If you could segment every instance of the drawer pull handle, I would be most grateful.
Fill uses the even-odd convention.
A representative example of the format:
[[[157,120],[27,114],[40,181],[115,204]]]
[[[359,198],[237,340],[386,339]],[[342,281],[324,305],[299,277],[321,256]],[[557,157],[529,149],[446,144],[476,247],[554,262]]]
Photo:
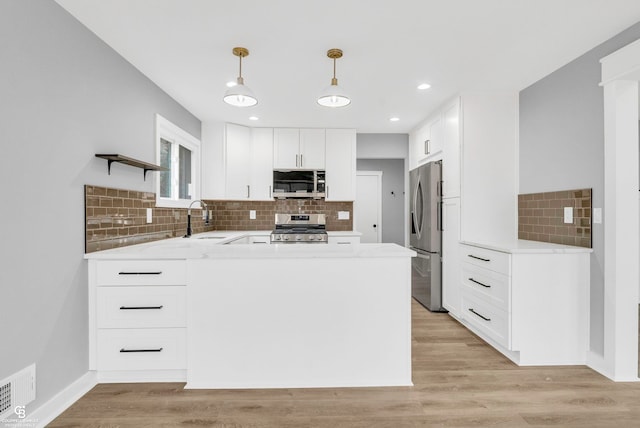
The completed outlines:
[[[132,306],[134,307],[126,306],[122,306],[118,309],[123,310],[159,310],[163,308],[163,304],[159,306]]]
[[[158,271],[142,272],[130,272],[122,271],[124,272],[119,272],[119,275],[161,275],[162,273],[162,271]]]
[[[468,310],[477,316],[486,321],[491,321],[491,319],[484,316],[476,312],[473,308],[469,308]]]
[[[161,348],[153,349],[128,349],[122,348],[120,351],[120,353],[136,353],[155,352],[160,352],[163,350],[162,346]]]
[[[468,280],[483,287],[487,288],[491,288],[491,286],[489,285],[487,285],[472,278],[468,278]]]
[[[489,259],[487,259],[473,255],[469,254],[468,257],[483,261],[488,262],[491,260]]]

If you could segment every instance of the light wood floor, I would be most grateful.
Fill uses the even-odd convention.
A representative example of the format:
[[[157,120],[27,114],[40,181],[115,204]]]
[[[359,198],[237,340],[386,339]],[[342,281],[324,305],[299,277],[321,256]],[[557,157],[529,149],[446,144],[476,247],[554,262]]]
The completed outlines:
[[[99,384],[48,426],[55,427],[222,427],[229,428],[252,427],[418,427],[431,426],[454,427],[529,427],[533,426],[580,427],[640,427],[640,383],[615,383],[585,367],[518,367],[445,314],[432,314],[413,302],[413,387],[255,390],[182,390],[183,384]]]

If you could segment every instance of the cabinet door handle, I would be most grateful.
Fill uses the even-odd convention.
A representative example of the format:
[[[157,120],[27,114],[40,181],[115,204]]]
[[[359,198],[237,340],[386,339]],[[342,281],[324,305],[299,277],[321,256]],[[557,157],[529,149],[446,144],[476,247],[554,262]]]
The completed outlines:
[[[268,195],[269,193],[269,198],[273,197],[272,191],[272,187],[270,184],[269,188],[269,192]]]
[[[296,154],[296,167],[300,166],[299,165],[299,156],[300,155]]]
[[[247,187],[247,198],[250,198],[250,185],[245,186]]]
[[[479,260],[487,262],[492,261],[489,259],[484,258],[469,254],[468,257]]]
[[[129,349],[121,348],[120,353],[136,353],[155,352],[160,352],[164,349],[161,347],[162,348],[144,349]]]
[[[163,304],[159,306],[122,306],[118,309],[123,310],[159,310],[163,308]]]
[[[472,278],[468,278],[468,280],[474,283],[483,286],[481,287],[490,288],[492,287],[489,285],[487,285]]]
[[[425,140],[425,155],[429,155],[430,153],[430,147],[431,143],[430,140]]]
[[[468,310],[477,316],[486,321],[491,321],[491,319],[484,316],[475,311],[473,308],[469,308]]]
[[[300,154],[300,167],[303,167],[303,156],[304,155]]]
[[[158,271],[138,272],[131,272],[124,271],[117,273],[120,275],[161,275],[162,273],[162,271]]]

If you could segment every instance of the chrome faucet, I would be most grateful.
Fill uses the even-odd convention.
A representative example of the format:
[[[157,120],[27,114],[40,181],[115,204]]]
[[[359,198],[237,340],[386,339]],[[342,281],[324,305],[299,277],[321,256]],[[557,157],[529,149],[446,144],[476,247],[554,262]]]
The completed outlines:
[[[209,213],[207,205],[204,201],[200,200],[196,200],[192,201],[188,208],[187,217],[187,229],[186,234],[183,238],[187,238],[191,237],[192,233],[191,222],[191,209],[193,205],[193,204],[198,202],[201,204],[201,208],[205,210],[205,225],[209,225]]]

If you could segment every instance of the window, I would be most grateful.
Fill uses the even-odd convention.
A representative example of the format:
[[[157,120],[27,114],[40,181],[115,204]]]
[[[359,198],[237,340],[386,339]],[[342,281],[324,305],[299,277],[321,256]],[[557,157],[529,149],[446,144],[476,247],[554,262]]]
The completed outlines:
[[[156,193],[156,205],[163,207],[187,207],[194,200],[199,199],[200,179],[199,167],[200,163],[200,141],[161,116],[156,114],[157,163],[169,170],[159,172]]]

